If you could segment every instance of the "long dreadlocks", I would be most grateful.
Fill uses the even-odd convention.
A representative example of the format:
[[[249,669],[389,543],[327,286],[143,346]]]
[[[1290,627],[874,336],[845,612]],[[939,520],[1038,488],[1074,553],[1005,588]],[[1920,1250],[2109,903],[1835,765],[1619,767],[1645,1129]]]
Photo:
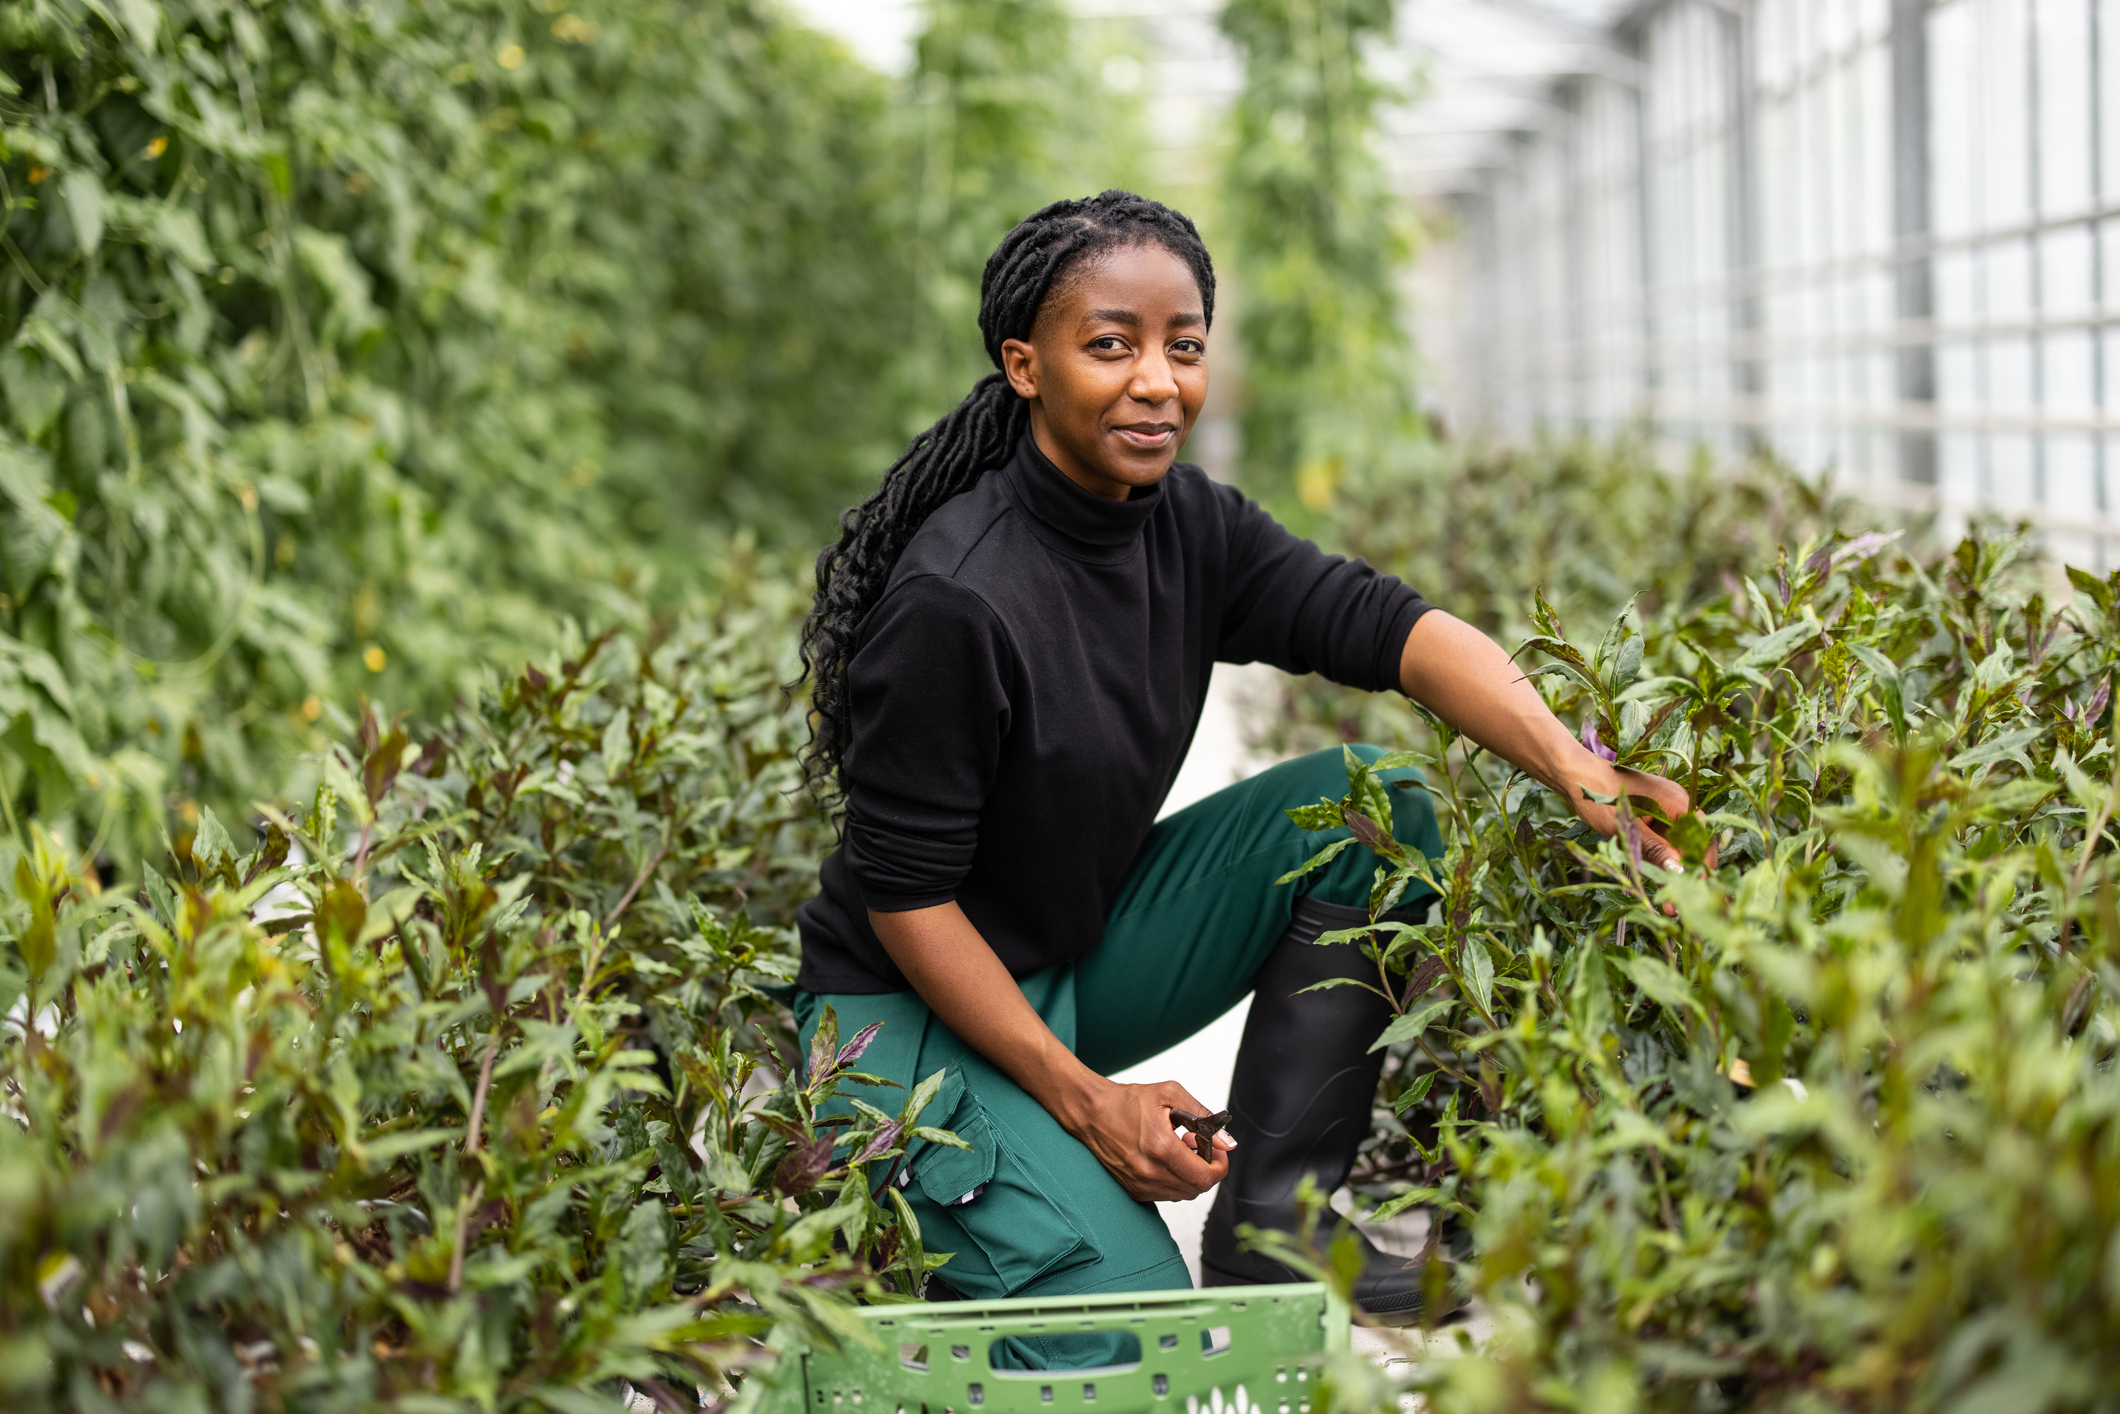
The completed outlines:
[[[842,761],[850,727],[845,677],[862,622],[882,595],[894,565],[930,513],[1008,460],[1029,425],[1028,405],[999,372],[983,377],[957,407],[917,437],[889,469],[877,491],[840,518],[841,536],[817,558],[815,601],[800,638],[804,672],[789,690],[812,678],[812,739],[803,757],[806,781],[833,799],[843,792]],[[984,265],[979,322],[987,352],[997,370],[1002,367],[1002,344],[1009,339],[1028,340],[1048,296],[1083,262],[1106,251],[1147,243],[1161,246],[1189,265],[1200,290],[1206,319],[1212,321],[1216,281],[1206,247],[1189,218],[1156,202],[1118,189],[1088,199],[1056,202],[1027,217],[1005,237]]]

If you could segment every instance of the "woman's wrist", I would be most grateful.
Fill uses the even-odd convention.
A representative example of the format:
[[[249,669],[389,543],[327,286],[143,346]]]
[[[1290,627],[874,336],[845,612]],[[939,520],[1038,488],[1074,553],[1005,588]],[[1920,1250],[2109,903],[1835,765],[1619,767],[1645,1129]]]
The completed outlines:
[[[1049,1069],[1034,1098],[1070,1133],[1079,1136],[1098,1107],[1104,1093],[1113,1083],[1083,1064],[1069,1052],[1062,1051],[1065,1060]]]
[[[1556,720],[1542,743],[1545,748],[1536,773],[1543,782],[1573,804],[1582,801],[1584,788],[1610,795],[1618,779],[1615,767],[1582,744]]]

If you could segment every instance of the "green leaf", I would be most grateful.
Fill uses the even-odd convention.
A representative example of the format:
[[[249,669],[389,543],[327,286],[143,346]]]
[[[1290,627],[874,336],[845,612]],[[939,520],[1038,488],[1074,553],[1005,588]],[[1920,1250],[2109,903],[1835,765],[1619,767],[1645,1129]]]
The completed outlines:
[[[1341,853],[1359,842],[1350,834],[1345,838],[1332,842],[1295,869],[1284,874],[1275,880],[1277,885],[1285,885],[1293,882],[1329,863]]]
[[[927,1126],[914,1126],[908,1132],[915,1137],[932,1143],[964,1150],[969,1150],[972,1146],[952,1132]]]
[[[1461,958],[1461,971],[1470,994],[1483,1013],[1491,1016],[1493,1012],[1492,990],[1494,975],[1493,963],[1486,948],[1475,938],[1467,938],[1464,943]]]
[[[102,186],[93,174],[77,167],[67,173],[60,183],[61,194],[78,250],[84,256],[92,255],[101,245],[106,199]]]
[[[1341,828],[1344,824],[1338,802],[1328,801],[1313,805],[1292,808],[1285,811],[1286,816],[1300,828],[1310,832]]]
[[[1675,1013],[1705,1014],[1686,979],[1663,961],[1643,954],[1618,958],[1620,966],[1644,995]]]
[[[1430,1070],[1424,1073],[1403,1090],[1393,1105],[1394,1112],[1402,1113],[1422,1102],[1431,1090],[1439,1072]]]
[[[940,1092],[948,1077],[949,1071],[945,1068],[936,1071],[918,1083],[909,1094],[899,1114],[900,1121],[910,1130],[915,1126],[920,1115]]]
[[[192,846],[192,856],[202,870],[212,872],[233,868],[239,856],[230,837],[210,807],[202,807]]]
[[[1386,1222],[1411,1208],[1432,1203],[1441,1193],[1440,1189],[1432,1187],[1413,1187],[1405,1190],[1382,1203],[1366,1217],[1365,1222],[1373,1224]]]
[[[1951,767],[1962,772],[1984,765],[2011,759],[2020,764],[2029,776],[2036,770],[2025,752],[2026,748],[2041,737],[2045,729],[2041,726],[2030,726],[1998,735],[1951,758]]]
[[[1739,668],[1761,669],[1778,665],[1819,632],[1818,624],[1807,619],[1790,623],[1762,637],[1746,649],[1735,666]]]
[[[151,0],[115,0],[129,37],[143,52],[154,49],[161,9]]]
[[[18,895],[29,905],[29,919],[17,935],[16,942],[33,986],[41,978],[56,957],[53,903],[50,892],[38,877],[27,856],[17,856],[15,876]]]
[[[1899,674],[1897,667],[1879,651],[1868,645],[1851,641],[1844,645],[1852,655],[1860,661],[1881,681],[1898,682]]]
[[[406,1155],[442,1144],[458,1142],[464,1137],[464,1129],[460,1126],[455,1128],[432,1128],[385,1134],[362,1142],[359,1148],[366,1171],[373,1172]]]
[[[1427,1001],[1410,1012],[1395,1017],[1369,1049],[1373,1052],[1399,1043],[1417,1040],[1430,1024],[1457,1004],[1455,999],[1440,998]]]

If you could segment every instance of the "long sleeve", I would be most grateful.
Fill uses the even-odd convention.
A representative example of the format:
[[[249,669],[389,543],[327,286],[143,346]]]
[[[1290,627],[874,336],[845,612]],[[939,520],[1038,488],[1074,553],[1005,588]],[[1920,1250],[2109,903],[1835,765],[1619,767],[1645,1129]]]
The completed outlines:
[[[1217,658],[1232,662],[1262,661],[1295,673],[1317,673],[1346,686],[1371,691],[1398,687],[1400,655],[1415,621],[1432,607],[1398,578],[1380,573],[1363,561],[1325,553],[1314,543],[1295,536],[1258,505],[1233,488],[1218,485],[1230,537]]]
[[[1015,658],[995,614],[972,590],[941,576],[921,575],[895,585],[871,613],[862,644],[849,665],[850,749],[847,754],[846,861],[867,908],[899,912],[953,901],[979,845],[979,816],[991,789],[1010,715],[1008,694]]]

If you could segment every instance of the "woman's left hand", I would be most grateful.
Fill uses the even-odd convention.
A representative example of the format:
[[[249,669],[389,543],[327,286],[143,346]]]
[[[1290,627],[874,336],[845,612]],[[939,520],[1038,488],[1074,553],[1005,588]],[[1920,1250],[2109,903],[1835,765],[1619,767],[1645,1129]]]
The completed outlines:
[[[1678,851],[1663,834],[1663,826],[1642,807],[1650,802],[1669,820],[1691,812],[1692,803],[1687,792],[1675,782],[1658,775],[1608,763],[1585,751],[1572,780],[1565,782],[1570,803],[1584,821],[1608,837],[1619,835],[1623,824],[1616,806],[1588,798],[1585,790],[1609,797],[1628,796],[1632,813],[1641,828],[1641,857],[1643,862],[1679,872],[1686,868]],[[1714,845],[1710,842],[1708,867],[1714,866]]]
[[[1528,677],[1497,644],[1480,630],[1436,609],[1418,619],[1402,651],[1400,675],[1403,690],[1476,742],[1565,796],[1580,817],[1607,837],[1619,834],[1623,825],[1616,807],[1587,798],[1586,791],[1612,799],[1624,796],[1653,803],[1667,821],[1690,812],[1693,805],[1683,787],[1663,777],[1618,766],[1591,750],[1556,718]],[[1677,871],[1684,863],[1654,817],[1638,806],[1632,811],[1642,828],[1640,842],[1643,861]],[[1706,855],[1707,868],[1716,866],[1712,841]]]

